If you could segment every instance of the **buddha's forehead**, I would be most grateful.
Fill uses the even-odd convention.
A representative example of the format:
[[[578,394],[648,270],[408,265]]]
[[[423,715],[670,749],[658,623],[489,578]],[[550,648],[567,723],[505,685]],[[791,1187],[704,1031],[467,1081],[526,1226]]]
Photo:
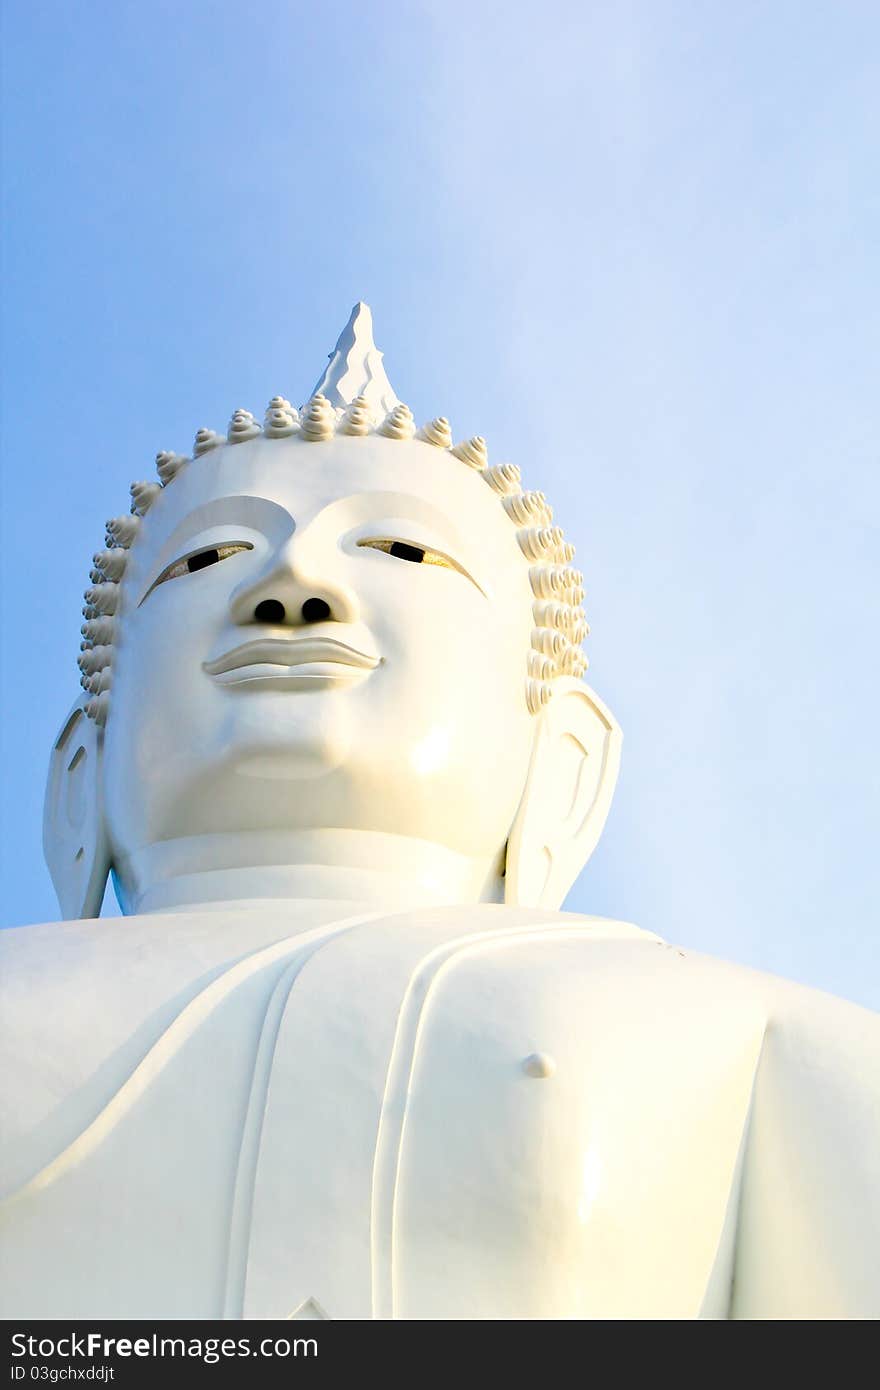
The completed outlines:
[[[246,443],[218,448],[188,464],[168,485],[151,508],[137,549],[144,564],[172,544],[177,533],[220,525],[240,525],[290,533],[315,524],[341,532],[361,522],[398,519],[433,528],[451,542],[478,548],[496,564],[524,566],[514,527],[501,506],[498,496],[484,483],[478,472],[448,453],[417,440],[400,441],[374,436],[342,437],[319,443],[258,438]]]

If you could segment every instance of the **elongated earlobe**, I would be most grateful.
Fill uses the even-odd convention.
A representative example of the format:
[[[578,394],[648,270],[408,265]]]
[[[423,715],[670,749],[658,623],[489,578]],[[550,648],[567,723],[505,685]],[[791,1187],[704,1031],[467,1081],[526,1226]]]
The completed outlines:
[[[104,822],[101,765],[103,754],[103,728],[86,714],[84,701],[79,701],[72,708],[53,746],[44,805],[43,848],[63,916],[67,921],[99,916],[111,863],[109,845]]]
[[[539,723],[524,795],[509,839],[505,884],[506,904],[558,909],[596,845],[607,817],[619,770],[621,731],[610,712],[587,686],[573,677],[556,677],[547,703],[538,716]]]

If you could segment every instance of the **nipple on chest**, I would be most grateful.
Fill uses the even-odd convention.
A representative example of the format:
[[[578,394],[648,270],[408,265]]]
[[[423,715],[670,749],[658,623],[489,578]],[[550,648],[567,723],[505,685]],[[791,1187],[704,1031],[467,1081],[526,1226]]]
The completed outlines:
[[[545,1052],[535,1052],[526,1057],[522,1063],[522,1070],[530,1077],[537,1079],[547,1079],[553,1076],[556,1070],[556,1062],[553,1056]]]

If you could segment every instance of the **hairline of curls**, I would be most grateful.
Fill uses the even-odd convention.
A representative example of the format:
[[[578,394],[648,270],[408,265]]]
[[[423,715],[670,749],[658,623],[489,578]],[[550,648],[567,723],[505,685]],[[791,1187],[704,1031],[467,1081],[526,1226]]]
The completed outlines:
[[[235,410],[225,436],[208,429],[197,430],[192,457],[161,450],[155,458],[159,482],[136,482],[131,485],[131,513],[106,522],[105,548],[93,555],[92,586],[86,590],[79,665],[82,685],[90,696],[84,710],[101,727],[109,713],[117,605],[129,549],[137,538],[142,520],[161,492],[186,465],[219,447],[245,442],[261,435],[269,439],[298,437],[306,443],[319,443],[337,436],[359,437],[374,434],[401,441],[418,440],[446,451],[477,472],[497,496],[516,529],[518,544],[529,566],[533,616],[525,694],[529,711],[537,714],[551,699],[553,681],[562,676],[582,677],[588,665],[581,644],[590,631],[583,608],[583,575],[571,566],[575,551],[553,520],[552,510],[541,492],[523,491],[519,467],[506,463],[490,468],[485,438],[478,435],[454,445],[448,419],[439,416],[417,429],[411,410],[401,402],[378,421],[365,396],[358,396],[348,408],[335,407],[319,392],[298,410],[281,396],[271,398],[262,427],[249,410]]]

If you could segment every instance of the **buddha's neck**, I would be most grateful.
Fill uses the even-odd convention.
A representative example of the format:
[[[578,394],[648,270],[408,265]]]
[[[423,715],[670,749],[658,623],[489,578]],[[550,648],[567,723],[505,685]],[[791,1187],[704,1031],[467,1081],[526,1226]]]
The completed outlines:
[[[303,832],[251,832],[193,837],[158,843],[125,858],[116,868],[117,893],[125,914],[233,906],[238,902],[286,899],[330,899],[398,910],[416,907],[503,901],[504,850],[489,860],[466,857],[442,846],[406,837],[365,831],[315,830]]]

